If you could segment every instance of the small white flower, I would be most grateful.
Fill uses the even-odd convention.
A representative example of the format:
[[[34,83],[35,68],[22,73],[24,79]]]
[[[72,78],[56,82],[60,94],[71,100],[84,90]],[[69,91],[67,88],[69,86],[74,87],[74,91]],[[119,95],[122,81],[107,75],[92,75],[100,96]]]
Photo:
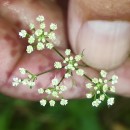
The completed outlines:
[[[82,59],[82,55],[77,55],[76,54],[75,59],[77,62],[81,60]]]
[[[43,100],[40,100],[40,104],[43,106],[45,106],[47,102],[45,99],[41,99]]]
[[[93,78],[92,81],[92,82],[96,84],[97,82],[98,84],[98,79],[97,78]]]
[[[54,65],[55,68],[58,69],[62,68],[62,66],[61,62],[55,62]]]
[[[97,90],[99,88],[96,86],[95,85],[94,90]]]
[[[12,86],[17,86],[21,83],[21,79],[20,79],[16,77],[13,78]]]
[[[43,32],[41,29],[37,29],[35,32],[35,34],[36,36],[40,36]]]
[[[44,48],[44,44],[40,42],[38,42],[37,46],[37,50],[43,50]]]
[[[53,86],[58,85],[59,82],[57,78],[53,78],[55,79],[52,79],[52,84]]]
[[[92,102],[92,106],[98,107],[101,102],[99,99],[96,99],[96,100]]]
[[[25,73],[26,75],[26,69],[22,68],[19,68],[20,73],[24,75]]]
[[[115,92],[115,87],[113,86],[111,86],[110,89],[111,92]]]
[[[57,92],[55,91],[53,91],[52,94],[53,97],[57,97],[58,98],[59,97]]]
[[[108,87],[106,83],[104,86],[103,84],[103,92],[105,92],[105,94],[108,90]]]
[[[50,102],[49,100],[50,106],[55,106],[55,101],[54,100],[50,100]]]
[[[30,36],[28,39],[28,43],[32,44],[33,42],[34,44],[35,40],[34,36]]]
[[[63,105],[63,106],[68,104],[68,100],[64,99],[61,99],[60,104]]]
[[[28,83],[28,79],[24,79],[23,81],[22,79],[22,84],[25,85],[29,84]]]
[[[105,97],[105,95],[103,94],[101,95],[100,96],[100,100],[103,101],[104,101]]]
[[[107,105],[109,106],[114,104],[114,98],[109,98],[107,101]]]
[[[86,88],[91,89],[93,87],[91,83],[87,83],[86,86]]]
[[[51,94],[51,90],[50,89],[46,89],[45,92],[46,93],[49,95]]]
[[[19,36],[23,38],[25,38],[27,34],[28,33],[24,30],[21,30],[21,32],[19,32]]]
[[[56,37],[54,32],[50,32],[48,35],[48,38],[52,40],[56,40]]]
[[[61,91],[66,91],[67,89],[67,87],[63,85],[61,85],[60,88]]]
[[[87,98],[92,98],[94,96],[90,93],[89,93],[87,94],[86,95]]]
[[[30,26],[30,30],[33,30],[35,27],[35,25],[31,23],[30,22],[29,28]]]
[[[44,32],[44,35],[47,36],[48,34],[48,32]]]
[[[72,75],[70,73],[66,73],[65,76],[65,78],[68,78]]]
[[[65,51],[65,55],[68,56],[71,54],[71,50],[70,49],[66,49]]]
[[[38,91],[39,94],[43,94],[44,93],[44,89],[43,88],[39,88]]]
[[[52,30],[56,30],[57,29],[57,25],[53,23],[50,24],[50,29]]]
[[[112,78],[112,84],[113,84],[117,83],[118,77],[119,76],[113,75]]]
[[[33,81],[28,81],[28,84],[26,84],[30,87],[34,87],[35,86],[35,82]]]
[[[100,91],[98,89],[97,94],[100,94]]]
[[[26,53],[30,53],[29,54],[33,52],[33,47],[30,45],[28,45],[26,51],[28,52]]]
[[[104,79],[104,83],[107,83],[109,81],[105,80]]]
[[[44,20],[44,16],[40,15],[35,19],[39,22],[43,22]]]
[[[55,46],[51,43],[47,43],[46,46],[48,49],[51,49]]]
[[[98,81],[100,82],[98,83],[100,83],[104,82],[103,81],[100,77]]]
[[[100,73],[101,77],[105,78],[107,76],[107,72],[103,70],[102,69]]]
[[[45,29],[46,26],[45,23],[41,23],[40,26],[41,29]]]
[[[84,75],[84,70],[82,69],[78,69],[77,71],[76,69],[76,74],[82,76]]]

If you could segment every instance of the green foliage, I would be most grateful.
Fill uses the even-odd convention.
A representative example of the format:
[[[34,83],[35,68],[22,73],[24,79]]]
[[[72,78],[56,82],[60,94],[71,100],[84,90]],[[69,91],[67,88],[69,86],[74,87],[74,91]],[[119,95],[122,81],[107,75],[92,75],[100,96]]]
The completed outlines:
[[[15,99],[1,95],[0,96],[0,130],[118,130],[120,130],[119,129],[115,129],[119,127],[123,129],[120,129],[121,130],[129,130],[130,128],[130,104],[129,99],[118,98],[116,103],[113,107],[109,108],[105,104],[98,108],[94,108],[90,105],[91,101],[81,99],[79,100],[71,100],[67,106],[63,106],[57,105],[54,107],[49,107],[49,105],[45,107],[41,107],[38,103],[34,102]]]

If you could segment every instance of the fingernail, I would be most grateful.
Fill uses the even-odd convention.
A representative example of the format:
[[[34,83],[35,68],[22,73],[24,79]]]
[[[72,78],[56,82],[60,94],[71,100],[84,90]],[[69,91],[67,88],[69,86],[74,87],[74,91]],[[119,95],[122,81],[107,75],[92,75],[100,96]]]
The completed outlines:
[[[129,22],[115,21],[104,21],[96,20],[94,21],[88,21],[83,24],[79,31],[76,46],[76,53],[81,53],[84,49],[84,61],[89,65],[95,68],[100,69],[112,69],[120,65],[125,61],[128,56],[130,43],[130,24]]]

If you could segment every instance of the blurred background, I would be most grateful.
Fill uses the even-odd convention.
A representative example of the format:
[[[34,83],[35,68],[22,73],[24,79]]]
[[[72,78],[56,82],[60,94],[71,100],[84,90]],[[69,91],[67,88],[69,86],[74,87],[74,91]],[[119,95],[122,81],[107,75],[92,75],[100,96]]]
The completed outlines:
[[[58,102],[55,107],[49,107],[49,105],[45,107],[41,107],[39,103],[40,102],[35,102],[20,100],[5,96],[1,94],[0,97],[0,130],[130,130],[130,99],[128,98],[120,97],[116,97],[116,101],[115,105],[109,108],[107,107],[106,103],[102,104],[99,108],[93,108],[91,105],[91,101],[89,101],[85,99],[75,100],[71,100],[67,106],[60,106]]]

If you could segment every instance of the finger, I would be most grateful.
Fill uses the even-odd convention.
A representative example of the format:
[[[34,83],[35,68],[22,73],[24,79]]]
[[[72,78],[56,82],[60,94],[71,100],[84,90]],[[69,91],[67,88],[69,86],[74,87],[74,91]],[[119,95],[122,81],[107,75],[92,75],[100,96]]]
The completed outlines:
[[[23,67],[33,73],[36,74],[49,70],[53,68],[54,68],[54,62],[57,61],[61,61],[61,58],[56,54],[52,51],[50,51],[46,50],[41,53],[40,52],[36,52],[30,55],[26,54],[24,55],[22,59],[19,63],[16,68],[13,72],[7,83],[2,89],[2,92],[7,94],[7,95],[19,98],[27,99],[32,100],[36,100],[47,97],[44,95],[40,96],[38,93],[38,88],[43,88],[43,89],[47,88],[51,86],[51,80],[56,77],[60,81],[64,74],[64,71],[58,70],[42,75],[37,79],[35,87],[32,89],[28,88],[27,86],[11,87],[13,77],[15,76],[17,77],[21,77],[21,76],[18,70],[19,68]],[[73,79],[69,78],[70,79],[64,79],[62,83],[64,85],[67,87],[67,91],[63,94],[63,97],[68,99],[69,98],[78,98],[85,97],[86,92],[87,92],[85,88],[85,82],[89,81],[87,79],[86,81],[83,77],[77,76],[73,73]],[[95,71],[91,71],[93,70],[89,68],[87,68],[87,74],[88,72],[89,76],[93,76]],[[8,91],[8,87],[9,89],[11,91]]]
[[[130,21],[130,8],[129,10],[130,1],[128,0],[117,0],[113,1],[103,0],[98,1],[94,0],[71,0],[69,4],[69,19],[68,21],[69,37],[71,45],[75,53],[78,53],[83,51],[84,49],[84,54],[85,56],[84,61],[89,65],[95,68],[100,69],[112,69],[120,65],[125,61],[128,56],[130,44],[129,45],[130,39],[129,35],[130,31],[130,25],[128,21],[129,19]]]
[[[58,29],[56,32],[57,39],[56,39],[55,43],[59,46],[63,48],[65,48],[67,45],[66,38],[64,18],[61,10],[59,6],[54,2],[50,0],[36,0],[38,1],[30,0],[21,0],[23,1],[15,0],[0,0],[0,11],[1,15],[7,19],[11,22],[12,22],[19,28],[18,31],[20,31],[20,29],[28,29],[28,25],[31,23],[33,23],[37,26],[38,26],[35,19],[38,15],[42,15],[45,16],[46,20],[45,21],[46,25],[48,25],[51,23],[56,23],[58,27]],[[48,30],[48,27],[47,28]]]
[[[120,95],[130,97],[130,86],[129,88],[130,84],[130,58],[128,58],[128,59],[125,63],[124,62],[122,66],[110,72],[110,74],[114,74],[118,75],[119,79],[119,81],[116,87],[116,93]]]
[[[55,54],[49,51],[44,51],[46,52],[37,52],[30,55],[26,54],[22,54],[22,60],[17,61],[17,65],[15,66],[15,70],[13,71],[4,85],[1,85],[4,87],[1,87],[1,92],[7,95],[14,96],[12,97],[17,97],[27,99],[31,99],[35,100],[41,98],[38,94],[37,92],[37,88],[40,87],[44,87],[42,88],[48,87],[51,80],[56,74],[55,72],[46,75],[39,79],[35,88],[31,90],[30,89],[26,87],[22,87],[16,88],[12,87],[11,82],[12,84],[12,78],[15,76],[21,77],[20,76],[18,72],[18,68],[23,67],[24,67],[35,73],[38,73],[41,69],[41,67],[43,72],[44,71],[48,68],[50,68],[52,67],[55,60],[59,60],[59,58],[54,58],[57,56],[51,57]],[[37,10],[33,11],[32,9],[32,7],[35,5],[28,4],[25,6],[21,5],[25,2],[21,3],[16,3],[20,1],[13,1],[15,2],[7,6],[6,7],[4,3],[5,8],[4,12],[2,8],[0,8],[3,15],[5,12],[5,18],[9,20],[8,17],[10,16],[7,14],[12,12],[13,16],[15,13],[18,19],[19,21],[21,16],[22,17],[23,17],[26,22],[30,23],[30,20],[34,20],[35,18],[31,16],[36,16],[35,12],[37,12]],[[72,87],[72,81],[64,81],[68,88],[70,87],[69,91],[70,92],[65,94],[65,97],[69,98],[80,97],[84,96],[85,91],[84,90],[84,84],[83,87],[78,87],[83,85],[80,84],[83,84],[84,80],[79,80],[79,78],[80,77],[76,78],[78,81],[78,83],[74,86],[78,86],[76,87]],[[58,23],[62,23],[62,19],[57,20],[54,16],[54,14],[53,12],[49,14],[49,17],[53,16]],[[28,10],[26,14],[24,11],[24,16],[22,10],[24,8],[26,7],[27,8]],[[21,27],[26,25],[22,20],[21,18],[20,24],[21,22]],[[60,33],[61,29],[57,34],[62,37],[61,34],[65,32]],[[40,9],[41,14],[45,15],[44,14],[44,9],[41,11]],[[48,14],[45,14],[47,17],[48,18],[46,22],[49,23],[49,19],[47,15]],[[33,9],[37,9],[39,7],[38,5],[33,8]],[[62,74],[59,73],[59,79],[61,78]],[[11,20],[11,22],[13,23],[16,21]],[[57,13],[55,16],[59,17]],[[10,10],[13,7],[14,10]],[[28,5],[30,7],[27,7],[26,6]],[[46,13],[48,13],[47,11],[46,9]],[[38,13],[37,13],[38,15],[40,14]],[[44,67],[48,66],[47,67],[47,68]],[[4,73],[6,72],[1,72]],[[20,8],[21,10],[19,10]],[[34,15],[32,14],[34,13]],[[20,17],[18,17],[19,15]],[[16,5],[17,4],[19,5]],[[46,8],[46,5],[45,6]],[[20,7],[17,7],[18,6]],[[6,8],[7,7],[7,10]],[[26,15],[27,14],[27,17]]]
[[[26,47],[22,45],[22,44],[18,38],[18,36],[15,30],[17,29],[12,25],[6,21],[2,18],[0,18],[0,89],[2,88],[3,84],[5,84],[10,76],[17,63],[20,59],[23,53],[25,48]]]

